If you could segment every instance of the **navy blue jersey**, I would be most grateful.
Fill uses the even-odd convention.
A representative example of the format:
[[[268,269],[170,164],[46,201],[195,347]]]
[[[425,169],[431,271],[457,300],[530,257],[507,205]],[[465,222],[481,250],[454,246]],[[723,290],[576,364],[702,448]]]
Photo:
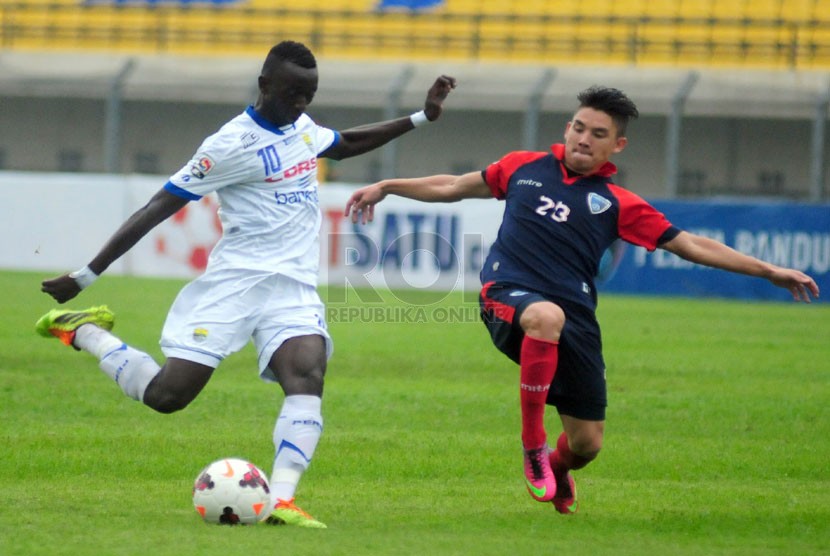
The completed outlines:
[[[594,281],[603,252],[618,238],[653,251],[659,243],[675,236],[678,232],[664,216],[639,196],[612,183],[611,178],[617,168],[608,161],[596,174],[569,176],[563,164],[564,144],[552,145],[551,152],[513,152],[487,167],[483,175],[494,196],[505,201],[504,216],[495,242],[491,248],[481,273],[481,283],[495,282],[508,283],[596,308],[596,295]]]

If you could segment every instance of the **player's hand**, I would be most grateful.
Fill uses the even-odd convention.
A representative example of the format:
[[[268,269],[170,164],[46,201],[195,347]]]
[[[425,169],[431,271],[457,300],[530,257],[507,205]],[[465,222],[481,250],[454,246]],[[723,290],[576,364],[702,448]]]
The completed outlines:
[[[443,102],[447,97],[452,89],[456,88],[456,78],[444,75],[440,75],[436,80],[428,92],[424,107],[424,111],[427,117],[430,121],[434,121],[438,119],[442,113],[442,109]]]
[[[360,218],[362,224],[373,221],[374,215],[374,205],[384,199],[386,195],[381,188],[381,181],[380,182],[361,188],[354,192],[349,199],[346,205],[344,216],[351,217],[352,223],[357,223]]]
[[[773,274],[768,279],[775,285],[789,290],[793,297],[794,301],[802,301],[807,303],[811,303],[811,295],[815,298],[819,297],[819,288],[815,281],[809,276],[800,271],[791,269],[779,268],[774,270]]]
[[[50,295],[58,302],[62,304],[74,298],[80,293],[81,289],[75,280],[67,274],[65,274],[53,279],[43,281],[41,291]]]

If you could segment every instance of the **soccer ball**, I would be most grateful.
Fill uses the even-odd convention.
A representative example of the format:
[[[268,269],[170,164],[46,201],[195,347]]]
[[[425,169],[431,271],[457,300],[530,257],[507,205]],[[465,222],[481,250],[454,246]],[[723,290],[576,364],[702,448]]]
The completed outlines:
[[[232,525],[241,524],[255,524],[270,514],[270,490],[267,476],[257,467],[248,461],[237,458],[225,458],[211,463],[200,472],[194,483],[193,490],[193,503],[196,510],[207,523]]]

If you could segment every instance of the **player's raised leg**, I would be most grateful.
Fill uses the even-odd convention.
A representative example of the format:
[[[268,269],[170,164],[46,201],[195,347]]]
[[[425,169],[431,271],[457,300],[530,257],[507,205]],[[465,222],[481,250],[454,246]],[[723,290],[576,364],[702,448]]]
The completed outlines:
[[[98,360],[100,369],[120,386],[123,392],[132,399],[143,402],[151,408],[162,413],[170,413],[186,407],[198,394],[211,376],[214,368],[180,359],[169,358],[162,367],[149,355],[128,345],[110,332],[114,325],[114,314],[105,305],[82,310],[63,310],[55,309],[42,316],[36,323],[36,332],[45,337],[55,336],[64,344],[91,354]]]
[[[128,396],[138,401],[142,401],[147,386],[160,371],[160,366],[148,355],[128,346],[121,340],[110,332],[114,325],[114,314],[105,305],[81,310],[67,310],[53,309],[41,317],[36,324],[36,331],[44,337],[55,336],[63,343],[76,349],[86,351],[98,359],[101,370],[116,382]]]

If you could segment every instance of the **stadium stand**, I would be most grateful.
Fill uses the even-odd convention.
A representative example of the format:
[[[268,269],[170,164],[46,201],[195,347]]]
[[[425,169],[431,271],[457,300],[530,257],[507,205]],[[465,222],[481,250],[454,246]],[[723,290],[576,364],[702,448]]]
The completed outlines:
[[[687,67],[700,66],[819,70],[830,68],[830,0],[739,0],[727,3],[714,0],[672,0],[658,3],[641,0],[583,0],[577,3],[560,0],[462,0],[427,1],[311,0],[299,4],[282,0],[197,1],[193,0],[3,0],[0,4],[0,47],[15,50],[100,50],[139,53],[188,53],[245,55],[258,53],[278,40],[289,37],[306,42],[322,56],[346,59],[452,59],[460,61],[503,61],[537,63],[593,63]]]

